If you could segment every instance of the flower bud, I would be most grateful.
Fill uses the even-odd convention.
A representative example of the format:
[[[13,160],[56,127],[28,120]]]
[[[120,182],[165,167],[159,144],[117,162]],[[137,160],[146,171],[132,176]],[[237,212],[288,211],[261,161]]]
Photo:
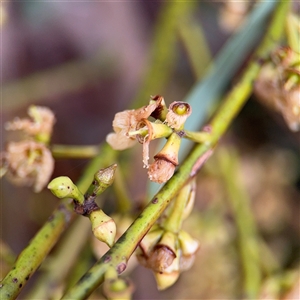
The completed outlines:
[[[97,195],[101,194],[104,190],[108,188],[113,182],[115,177],[115,173],[117,166],[117,164],[114,164],[110,166],[109,167],[101,169],[96,173],[95,172],[94,178],[96,182],[94,193]]]
[[[79,202],[83,202],[84,201],[84,197],[83,195],[69,177],[65,176],[61,176],[54,179],[49,183],[47,187],[56,197],[61,198],[70,198],[78,200]]]
[[[182,255],[186,256],[195,254],[199,247],[199,242],[195,239],[190,236],[191,235],[186,232],[187,231],[181,230],[178,235],[179,242],[180,244],[180,248],[182,252]]]
[[[154,273],[155,278],[157,285],[158,290],[164,290],[170,287],[176,282],[179,277],[180,273],[179,271],[174,271],[170,273],[160,273],[158,272]]]
[[[95,237],[99,240],[105,243],[110,247],[114,244],[116,233],[116,225],[114,221],[111,217],[107,215],[100,209],[91,212],[88,216],[92,224],[92,230]]]
[[[182,216],[182,220],[184,220],[189,216],[192,211],[194,207],[195,200],[196,194],[196,182],[195,177],[194,180],[193,178],[189,184],[189,191],[188,200],[184,209]]]
[[[182,130],[184,126],[184,124],[186,120],[191,113],[192,111],[191,107],[188,103],[182,102],[174,102],[170,104],[168,112],[166,117],[166,121],[168,125],[176,130]]]
[[[176,243],[177,239],[176,235],[168,231],[165,231],[160,240],[155,246],[152,250],[148,251],[147,266],[149,268],[150,268],[156,272],[164,272],[173,262],[176,257]]]
[[[154,246],[158,243],[162,236],[164,232],[164,231],[160,226],[156,225],[154,225],[151,229],[144,237],[140,243],[139,245],[143,252],[147,254],[151,251]]]
[[[132,281],[128,278],[116,278],[118,279],[106,280],[104,281],[103,288],[103,292],[107,298],[107,299],[112,300],[117,299],[128,300],[132,299],[132,295],[134,291],[134,285]]]

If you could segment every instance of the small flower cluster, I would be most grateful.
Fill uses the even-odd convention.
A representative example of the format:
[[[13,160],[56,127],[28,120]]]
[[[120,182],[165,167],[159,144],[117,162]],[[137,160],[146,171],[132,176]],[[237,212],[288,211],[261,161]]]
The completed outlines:
[[[260,99],[269,107],[281,113],[291,131],[300,131],[300,55],[288,47],[281,47],[274,52],[271,58],[271,61],[263,65],[255,85],[255,92],[259,99]]]
[[[185,271],[191,268],[195,259],[195,254],[199,247],[198,241],[194,239],[185,231],[181,230],[177,233],[165,230],[162,226],[156,225],[151,230],[145,237],[140,244],[140,247],[137,256],[140,263],[145,267],[152,269],[157,283],[158,289],[161,290],[168,288],[176,282],[179,277],[181,272]]]
[[[30,106],[28,110],[28,114],[32,119],[22,119],[16,118],[11,122],[6,123],[6,130],[20,130],[25,134],[25,138],[23,140],[16,142],[9,142],[5,151],[1,153],[1,177],[5,174],[7,174],[8,179],[15,184],[23,186],[33,186],[34,192],[40,192],[48,182],[53,171],[54,165],[54,161],[51,152],[47,146],[51,136],[55,119],[54,115],[50,109],[44,107],[34,106]]]
[[[188,270],[192,265],[194,261],[196,252],[199,248],[199,244],[198,241],[191,237],[186,231],[182,230],[182,223],[184,219],[186,219],[192,210],[195,198],[195,180],[185,185],[173,201],[166,215],[162,217],[159,224],[154,225],[149,232],[143,239],[140,244],[136,254],[139,261],[143,266],[152,269],[157,283],[158,289],[162,290],[167,288],[174,284],[182,271]]]
[[[116,225],[114,220],[110,216],[106,215],[102,209],[100,209],[95,201],[97,196],[101,194],[105,190],[113,183],[117,166],[116,163],[106,168],[101,169],[94,174],[94,179],[87,192],[83,195],[76,185],[72,181],[69,177],[61,176],[53,179],[48,185],[48,189],[57,197],[61,199],[66,198],[72,198],[75,212],[78,214],[88,217],[92,226],[92,231],[95,237],[102,242],[106,243],[110,248],[114,244],[116,233]]]
[[[123,150],[133,146],[137,141],[143,145],[143,159],[144,167],[148,169],[148,176],[151,181],[163,183],[171,178],[178,163],[178,153],[181,141],[181,136],[185,121],[191,113],[191,108],[187,103],[181,102],[174,102],[167,108],[163,97],[158,95],[150,98],[150,102],[147,106],[134,110],[127,110],[117,113],[113,121],[113,125],[114,133],[110,133],[107,137],[106,140],[113,149],[118,150]],[[154,156],[154,162],[149,165],[149,147],[150,141],[160,138],[167,138],[167,142],[161,151]],[[155,118],[153,122],[147,119],[151,117]]]

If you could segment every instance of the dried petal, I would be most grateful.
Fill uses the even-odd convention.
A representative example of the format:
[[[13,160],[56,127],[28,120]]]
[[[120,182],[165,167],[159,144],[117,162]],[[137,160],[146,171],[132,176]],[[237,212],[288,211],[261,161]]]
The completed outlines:
[[[159,102],[155,102],[143,107],[136,110],[127,110],[117,113],[113,121],[113,128],[115,133],[111,133],[107,136],[106,140],[114,150],[123,150],[133,146],[136,142],[136,139],[132,137],[127,134],[131,131],[135,130],[138,122],[143,119],[147,119],[156,108],[159,104]]]
[[[149,159],[149,147],[150,141],[151,141],[158,138],[169,137],[172,133],[173,132],[171,128],[164,124],[159,121],[153,122],[151,122],[145,119],[143,119],[138,123],[136,128],[137,132],[141,130],[143,131],[143,134],[137,134],[136,137],[139,142],[143,144],[143,158],[144,168],[148,168],[149,167],[148,163]]]

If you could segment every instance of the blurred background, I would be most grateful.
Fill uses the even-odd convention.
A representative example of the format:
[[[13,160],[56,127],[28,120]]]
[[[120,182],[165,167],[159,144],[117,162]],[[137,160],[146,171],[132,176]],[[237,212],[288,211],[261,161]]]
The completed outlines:
[[[185,4],[171,12],[167,2],[159,1],[77,2],[1,2],[1,76],[2,80],[1,115],[1,152],[5,149],[6,143],[14,138],[12,134],[4,130],[4,124],[15,117],[25,117],[28,105],[33,104],[50,107],[55,114],[56,120],[51,144],[81,145],[100,144],[112,129],[111,124],[116,112],[129,108],[133,102],[146,105],[150,95],[163,94],[167,103],[182,100],[197,80],[205,74],[206,67],[228,39],[241,25],[253,3],[236,3],[230,6],[220,2],[211,1]],[[198,193],[195,213],[185,224],[202,245],[191,271],[183,273],[175,286],[161,293],[157,292],[151,271],[137,266],[132,276],[136,287],[134,299],[232,299],[238,295],[241,276],[237,251],[235,245],[237,233],[234,223],[235,218],[227,198],[225,176],[218,163],[225,154],[238,164],[232,171],[241,183],[248,198],[256,227],[267,248],[265,256],[271,251],[272,266],[277,270],[299,269],[300,231],[299,217],[300,183],[300,135],[290,131],[280,115],[269,110],[252,96],[220,144],[216,154],[211,159],[198,178]],[[30,188],[14,187],[4,177],[1,181],[1,238],[17,255],[27,244],[51,213],[58,202],[47,189],[36,195]],[[183,29],[167,30],[166,44],[174,46],[169,50],[170,61],[162,64],[158,61],[152,61],[160,26],[165,26],[165,22],[173,24],[177,16],[200,29],[204,43],[199,50],[199,55],[203,57],[203,74],[196,74],[185,48]],[[75,160],[57,159],[52,177],[68,175],[75,183],[89,160]],[[141,162],[137,163],[133,156],[132,164],[136,170],[131,178],[126,178],[132,200],[138,202],[143,197],[146,181]],[[153,85],[147,85],[151,68],[161,71],[162,77],[152,78]],[[192,108],[197,114],[197,107]]]

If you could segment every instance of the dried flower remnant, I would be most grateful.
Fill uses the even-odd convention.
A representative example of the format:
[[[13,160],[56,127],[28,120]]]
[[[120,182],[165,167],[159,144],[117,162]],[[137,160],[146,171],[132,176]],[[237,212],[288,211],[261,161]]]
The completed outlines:
[[[156,109],[152,112],[151,116],[154,118],[163,122],[166,118],[166,117],[168,110],[168,109],[165,103],[164,99],[161,95],[157,95],[155,96],[151,96],[150,99],[150,104],[157,102],[158,104]]]
[[[281,113],[291,131],[300,131],[300,59],[299,54],[295,53],[291,48],[286,47],[284,48],[279,48],[272,56],[272,61],[268,62],[263,66],[255,83],[255,87],[254,91],[258,97],[266,106]]]
[[[169,231],[163,231],[163,229],[156,226],[149,232],[141,242],[137,252],[137,258],[142,266],[152,269],[156,280],[158,289],[163,290],[169,287],[175,283],[179,277],[181,272],[189,269],[192,265],[194,261],[196,253],[200,244],[187,233],[181,230],[178,234],[173,233]]]
[[[185,122],[192,112],[192,109],[190,105],[184,102],[174,102],[170,104],[168,112],[166,116],[166,123],[172,128],[176,130],[182,130]]]
[[[165,182],[167,181],[173,176],[176,166],[172,163],[163,159],[155,159],[155,161],[149,166],[148,175],[149,179],[154,182],[156,182],[160,184]]]
[[[138,109],[134,110],[127,110],[117,113],[113,121],[113,127],[114,133],[107,134],[106,141],[111,147],[116,150],[123,150],[132,147],[136,142],[135,136],[130,136],[128,132],[136,130],[136,127],[139,121],[143,119],[147,119],[155,110],[160,104],[160,101],[155,101],[148,105]]]
[[[28,114],[32,119],[24,119],[16,118],[12,121],[6,124],[6,130],[19,130],[23,131],[30,136],[34,136],[37,141],[45,143],[48,143],[50,139],[55,121],[55,117],[53,113],[50,109],[46,107],[36,106],[33,105],[28,108]]]
[[[23,141],[19,142],[10,142],[7,146],[6,151],[1,153],[1,169],[5,168],[8,179],[15,184],[23,186],[33,186],[34,192],[40,192],[48,182],[53,171],[54,165],[54,160],[50,151],[44,144],[33,141]]]
[[[173,132],[171,128],[157,120],[156,122],[151,122],[145,119],[142,119],[137,125],[136,129],[138,129],[136,131],[131,133],[138,133],[136,134],[136,138],[142,145],[143,143],[143,158],[144,168],[148,168],[149,152],[149,145],[152,140],[165,137],[169,137],[172,133]]]

